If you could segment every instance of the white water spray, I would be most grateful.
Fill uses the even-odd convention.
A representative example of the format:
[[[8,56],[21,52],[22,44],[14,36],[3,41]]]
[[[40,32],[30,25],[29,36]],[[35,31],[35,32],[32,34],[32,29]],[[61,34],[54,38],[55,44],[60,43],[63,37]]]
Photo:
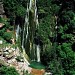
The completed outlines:
[[[18,24],[16,31],[16,40],[18,40],[20,29],[19,25]]]
[[[38,45],[36,45],[37,51],[37,62],[40,62],[40,46]]]

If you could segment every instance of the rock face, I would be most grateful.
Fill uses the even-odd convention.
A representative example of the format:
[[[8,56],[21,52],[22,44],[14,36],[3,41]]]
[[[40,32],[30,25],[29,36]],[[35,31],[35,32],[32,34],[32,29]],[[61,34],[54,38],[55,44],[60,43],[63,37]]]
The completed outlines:
[[[5,64],[8,66],[11,66],[16,68],[16,70],[21,74],[19,75],[24,75],[20,73],[23,73],[23,69],[24,71],[28,71],[29,74],[31,71],[31,66],[30,68],[26,62],[22,60],[20,61],[16,60],[16,57],[19,56],[20,56],[19,48],[16,48],[16,49],[9,46],[8,47],[0,48],[0,63]],[[21,59],[21,58],[20,57],[20,59]],[[23,59],[24,59],[24,58],[23,57]],[[2,62],[1,63],[1,61],[2,61]]]
[[[8,59],[13,57],[14,56],[15,56],[14,52],[15,52],[14,48],[6,48],[8,47],[0,49],[0,55],[2,55],[7,58],[8,58]]]
[[[43,69],[40,70],[29,67],[28,63],[26,61],[19,61],[16,59],[19,55],[20,57],[19,48],[16,48],[16,49],[9,46],[8,47],[2,48],[0,50],[0,63],[5,64],[8,66],[12,66],[16,68],[16,70],[21,74],[19,75],[23,75],[23,71],[28,71],[29,74],[34,75],[44,75],[45,74],[45,70]],[[21,59],[23,58],[19,58]],[[27,75],[26,73],[25,75]],[[24,60],[24,57],[23,59]],[[46,73],[46,75],[47,75],[47,74]]]
[[[3,17],[4,12],[5,12],[3,7],[3,3],[1,1],[0,3],[0,17]]]

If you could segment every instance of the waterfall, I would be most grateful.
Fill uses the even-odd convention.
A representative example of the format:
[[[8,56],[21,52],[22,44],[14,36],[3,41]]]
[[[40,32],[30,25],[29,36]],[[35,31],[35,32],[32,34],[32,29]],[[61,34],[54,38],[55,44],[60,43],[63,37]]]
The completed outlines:
[[[28,18],[26,18],[27,22],[26,31],[26,40],[27,40],[29,32],[28,29]]]
[[[26,13],[24,27],[23,26],[23,31],[22,35],[23,33],[22,40],[22,47],[23,51],[27,53],[29,57],[33,60],[37,59],[37,63],[38,62],[40,62],[40,46],[35,44],[34,41],[34,37],[36,33],[35,30],[39,28],[39,25],[37,11],[36,0],[30,0],[28,4],[27,2],[27,9]],[[37,55],[37,58],[36,57]]]
[[[28,9],[28,3],[27,3],[27,11],[26,11],[25,23],[24,23],[24,27],[23,26],[22,47],[25,50],[24,44],[25,45],[24,42],[25,42],[25,40],[27,40],[27,37],[28,37],[28,25],[29,23],[28,23],[29,9]],[[25,36],[26,36],[26,37]],[[26,38],[26,39],[25,38]]]
[[[16,31],[16,42],[18,40],[20,29],[19,25],[18,24]]]
[[[25,28],[25,24],[24,26],[23,34],[22,43],[22,47],[24,50],[24,36]]]
[[[27,9],[25,18],[25,22],[23,27],[23,31],[22,42],[22,47],[24,60],[27,64],[28,66],[30,64],[25,57],[26,56],[27,56],[25,47],[25,43],[27,39],[28,35],[28,27],[29,21],[28,23],[29,14],[28,3],[27,4]]]
[[[36,0],[35,1],[35,8],[34,6],[35,15],[34,19],[36,20],[37,12],[36,1]]]
[[[39,28],[39,22],[38,22],[37,6],[36,6],[36,0],[30,0],[30,6],[29,6],[30,8],[29,9],[31,11],[33,10],[32,14],[33,15],[31,19],[33,22],[31,22],[33,25],[31,25],[33,28],[32,31],[30,31],[32,35],[32,36],[31,36],[32,38],[30,39],[32,41],[30,42],[30,51],[31,51],[33,57],[34,56],[33,60],[37,59],[37,62],[40,62],[40,46],[39,45],[34,44],[33,39],[34,39],[34,34],[37,34],[35,33],[35,29],[38,29]],[[30,17],[30,14],[29,14],[29,17]],[[33,48],[31,49],[31,48]],[[37,56],[37,58],[36,57]],[[30,27],[31,28],[31,27]],[[35,46],[35,47],[34,47]],[[32,51],[31,51],[32,50]]]
[[[38,30],[39,27],[38,16],[37,14],[36,21],[36,27]]]
[[[30,8],[31,10],[32,4],[32,0],[30,0],[29,10]]]
[[[37,12],[36,0],[35,1],[35,16],[36,28],[37,30],[39,27],[39,25]],[[40,62],[40,48],[39,41],[37,46],[36,44],[36,52],[37,58],[37,62]]]
[[[41,46],[37,45],[36,46],[37,52],[36,50],[37,54],[37,62],[40,62],[40,47]]]

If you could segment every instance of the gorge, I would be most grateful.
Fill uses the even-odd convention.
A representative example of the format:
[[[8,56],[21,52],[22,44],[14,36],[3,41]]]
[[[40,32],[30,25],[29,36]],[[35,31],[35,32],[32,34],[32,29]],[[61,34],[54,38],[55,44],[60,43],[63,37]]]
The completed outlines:
[[[36,75],[38,72],[38,75],[42,75],[46,74],[51,75],[49,74],[58,75],[75,75],[75,36],[75,0],[0,0],[0,75],[19,75],[20,72],[20,75],[32,75],[30,74]],[[10,69],[10,73],[9,71]],[[12,68],[13,67],[15,68]]]

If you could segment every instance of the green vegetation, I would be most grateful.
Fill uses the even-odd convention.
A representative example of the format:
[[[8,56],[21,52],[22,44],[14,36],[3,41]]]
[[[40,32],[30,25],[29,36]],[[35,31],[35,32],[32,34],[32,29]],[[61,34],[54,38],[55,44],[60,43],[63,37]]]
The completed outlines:
[[[6,32],[3,34],[3,38],[6,40],[11,40],[13,37],[13,33],[11,32]]]
[[[8,23],[9,19],[1,18],[0,16],[0,23],[4,24],[3,25],[1,29],[0,27],[0,40],[3,40],[3,43],[7,42],[7,43],[11,43],[11,39],[14,38],[13,27],[14,26],[11,26],[9,22]],[[8,31],[9,31],[9,32],[8,33]],[[4,42],[4,41],[5,41],[6,42]]]
[[[75,73],[74,68],[72,68],[75,64],[75,52],[74,48],[75,49],[74,45],[75,41],[74,37],[75,33],[75,10],[74,5],[75,1],[74,0],[70,1],[72,0],[66,1],[68,0],[64,1],[66,0],[61,1],[63,0],[41,0],[41,1],[39,0],[38,3],[39,18],[39,22],[40,22],[39,28],[37,36],[39,36],[43,44],[43,48],[42,50],[44,51],[41,51],[41,60],[43,64],[47,66],[53,74],[54,75],[74,75]],[[47,13],[43,13],[42,11],[39,10],[45,10],[43,11]],[[57,25],[57,29],[55,28]]]
[[[47,67],[47,69],[49,69],[53,74],[54,75],[75,75],[75,0],[39,0],[37,1],[38,13],[39,25],[39,29],[34,30],[36,31],[34,38],[38,39],[41,50],[41,63]],[[26,15],[26,11],[27,1],[29,0],[3,0],[4,7],[5,11],[5,15],[9,18],[8,19],[0,18],[0,22],[3,23],[4,23],[4,25],[0,30],[0,39],[4,41],[5,43],[12,38],[11,35],[11,33],[6,32],[7,29],[11,30],[12,32],[14,27],[14,30],[16,26],[16,22],[18,24],[19,23],[21,28],[23,28],[24,20],[25,15],[24,17],[25,13]],[[32,62],[30,66],[34,68],[38,68],[42,67],[37,65],[41,65],[40,64],[33,62]],[[17,45],[21,46],[21,41],[18,41],[19,44]],[[18,39],[23,38],[21,37]],[[20,32],[22,33],[24,31]],[[19,35],[21,36],[23,34]],[[34,66],[35,64],[36,66],[36,67]],[[28,47],[27,49],[29,49]]]
[[[0,66],[0,75],[19,75],[19,74],[16,70],[15,68],[11,67],[4,66]]]

